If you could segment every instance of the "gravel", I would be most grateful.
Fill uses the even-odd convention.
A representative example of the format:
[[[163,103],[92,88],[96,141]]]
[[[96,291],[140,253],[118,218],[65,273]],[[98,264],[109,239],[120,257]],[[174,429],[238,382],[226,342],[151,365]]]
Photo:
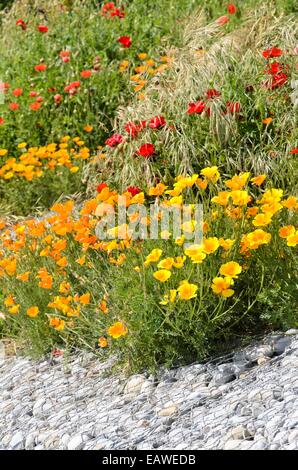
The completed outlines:
[[[298,449],[298,331],[293,329],[283,334],[268,335],[256,344],[221,358],[216,358],[203,364],[195,364],[168,370],[161,368],[155,376],[144,373],[128,378],[120,374],[110,375],[112,359],[102,363],[91,354],[83,353],[69,359],[66,365],[63,357],[36,362],[24,357],[3,357],[0,364],[0,449],[62,449],[66,450],[109,449],[180,449],[271,450],[276,449],[289,450]]]

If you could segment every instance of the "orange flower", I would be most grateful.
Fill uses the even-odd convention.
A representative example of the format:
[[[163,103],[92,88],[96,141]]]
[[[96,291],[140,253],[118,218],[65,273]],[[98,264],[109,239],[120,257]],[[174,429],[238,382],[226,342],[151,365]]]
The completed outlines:
[[[107,303],[106,300],[103,299],[100,303],[99,307],[101,311],[105,314],[107,314],[109,310],[107,307]]]
[[[84,305],[88,305],[90,302],[90,293],[88,293],[81,295],[79,298],[79,302]]]
[[[28,272],[26,272],[22,274],[20,274],[16,276],[18,280],[20,280],[24,282],[27,282],[29,278],[30,272],[29,270]]]
[[[115,339],[117,339],[121,337],[121,336],[125,336],[128,332],[128,330],[126,326],[121,322],[117,321],[119,322],[114,323],[111,327],[108,328],[108,334]]]
[[[108,343],[106,338],[104,337],[100,337],[98,340],[98,344],[100,348],[104,348],[107,347]]]
[[[282,238],[286,238],[295,233],[295,227],[293,225],[289,225],[287,226],[281,227],[279,230],[279,236]]]
[[[37,306],[33,306],[27,309],[27,315],[32,318],[36,317],[37,316],[39,312],[39,308]]]

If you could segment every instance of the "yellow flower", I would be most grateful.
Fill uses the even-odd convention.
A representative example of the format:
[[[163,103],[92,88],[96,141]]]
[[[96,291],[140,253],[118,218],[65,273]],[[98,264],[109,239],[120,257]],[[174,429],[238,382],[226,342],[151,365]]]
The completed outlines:
[[[247,204],[251,199],[251,198],[245,190],[233,190],[235,191],[231,191],[230,195],[232,199],[233,204],[237,206],[242,206],[247,205]]]
[[[161,282],[166,282],[171,276],[171,272],[169,270],[165,269],[161,269],[153,273],[154,278]]]
[[[228,204],[230,195],[230,192],[226,191],[221,191],[223,192],[219,192],[217,196],[216,196],[211,199],[212,202],[218,204],[222,206],[226,206]]]
[[[175,244],[179,246],[182,246],[184,244],[185,240],[185,236],[183,234],[182,236],[175,239]]]
[[[0,156],[5,156],[8,152],[6,149],[0,149]]]
[[[149,189],[148,194],[150,196],[159,196],[163,194],[167,187],[167,186],[162,183],[158,183],[155,187]]]
[[[254,231],[249,233],[242,236],[241,243],[242,247],[242,251],[248,248],[252,250],[256,249],[261,245],[270,243],[271,239],[271,234],[266,232],[262,229],[258,229]]]
[[[20,149],[22,149],[26,147],[27,145],[27,143],[25,142],[23,142],[17,145],[19,146],[16,146]]]
[[[226,277],[237,278],[238,276],[238,274],[240,274],[242,270],[242,268],[237,262],[231,261],[224,264],[220,267],[220,274]]]
[[[86,125],[84,128],[85,132],[89,133],[92,132],[93,128],[91,125]]]
[[[204,253],[209,254],[210,254],[216,251],[219,247],[219,241],[217,237],[212,237],[205,239],[203,242],[203,249]]]
[[[290,210],[296,209],[297,211],[298,207],[298,202],[297,197],[293,196],[289,196],[287,199],[282,202],[282,205],[285,207]]]
[[[32,318],[36,317],[37,316],[39,312],[39,308],[37,306],[33,306],[27,309],[27,315]]]
[[[54,329],[58,331],[62,331],[65,327],[65,321],[56,317],[54,317],[50,319],[49,323]]]
[[[146,53],[139,53],[138,56],[139,59],[143,60],[147,58],[148,54]]]
[[[259,201],[256,201],[260,204],[270,204],[274,202],[279,202],[281,199],[283,195],[283,190],[281,189],[277,189],[273,188],[266,191],[265,192],[262,197]]]
[[[230,180],[225,181],[225,184],[229,189],[234,190],[241,190],[245,185],[250,175],[249,171],[245,173],[242,173],[238,175],[233,176]]]
[[[173,266],[178,269],[182,268],[184,264],[184,262],[186,258],[185,256],[178,256],[174,259],[173,264]]]
[[[295,233],[287,237],[287,246],[291,247],[295,247],[298,243],[298,229]]]
[[[146,257],[144,264],[146,266],[148,266],[150,263],[159,261],[160,258],[162,254],[162,250],[160,249],[153,249],[150,254]]]
[[[158,268],[163,269],[170,270],[173,266],[174,262],[174,258],[169,258],[171,257],[167,258],[166,258],[160,261],[157,266]]]
[[[170,303],[174,303],[177,295],[177,290],[173,289],[170,290],[170,294],[171,295],[167,294],[163,297],[163,300],[159,302],[162,305],[167,305],[170,301]]]
[[[269,213],[265,213],[267,214],[261,213],[263,214],[257,214],[253,220],[252,223],[252,224],[257,227],[270,225],[269,224],[271,223],[272,215]]]
[[[202,261],[206,258],[206,254],[203,251],[203,249],[202,245],[195,244],[185,248],[184,252],[186,256],[190,257],[193,263],[195,264],[202,263]]]
[[[123,323],[118,321],[119,322],[114,323],[111,327],[108,328],[108,334],[115,339],[117,339],[121,337],[126,335],[128,333],[128,329],[127,328]]]
[[[266,175],[264,174],[251,178],[251,183],[257,186],[261,186],[261,185],[264,181],[266,179]]]
[[[219,171],[217,166],[213,166],[211,167],[207,167],[201,170],[200,174],[204,176],[207,180],[213,182],[211,183],[216,183],[220,177]]]
[[[288,225],[290,226],[285,226],[280,228],[279,231],[279,236],[282,238],[286,238],[295,233],[295,227],[292,225]]]
[[[182,300],[189,300],[196,297],[197,295],[198,286],[194,284],[189,283],[187,280],[183,280],[185,281],[181,281],[180,285],[177,290],[178,292],[179,298]]]
[[[225,298],[231,297],[234,293],[234,290],[229,287],[233,284],[233,280],[231,278],[227,278],[215,277],[212,282],[212,286],[211,287],[214,293],[221,296]]]
[[[228,251],[232,247],[235,242],[235,240],[229,239],[220,238],[219,240],[219,244],[224,250]]]
[[[18,305],[13,305],[13,306],[8,309],[10,310],[8,310],[10,314],[17,314],[19,311],[20,307],[19,303]]]

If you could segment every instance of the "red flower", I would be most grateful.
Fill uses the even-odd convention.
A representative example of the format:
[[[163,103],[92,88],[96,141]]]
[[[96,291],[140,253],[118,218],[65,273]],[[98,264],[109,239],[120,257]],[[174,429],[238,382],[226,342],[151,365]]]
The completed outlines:
[[[116,17],[123,18],[125,17],[125,13],[118,8],[114,8],[116,9],[110,13],[110,17]]]
[[[81,73],[81,77],[84,78],[90,78],[92,74],[92,71],[90,70],[83,70]]]
[[[53,93],[57,91],[58,90],[54,87],[50,87],[49,89],[48,87],[48,92],[51,93]]]
[[[281,56],[283,52],[282,50],[276,47],[272,47],[272,48],[267,49],[261,54],[266,58],[273,58]]]
[[[104,182],[102,183],[100,183],[97,187],[97,189],[96,187],[98,193],[100,193],[103,189],[108,187],[108,185]]]
[[[45,64],[39,64],[34,67],[35,71],[40,72],[45,71],[47,69],[47,65]]]
[[[278,73],[283,71],[283,64],[280,63],[276,61],[271,63],[270,63],[264,73],[274,75]]]
[[[291,150],[290,153],[293,154],[298,154],[298,148],[295,148]]]
[[[12,92],[15,97],[18,97],[22,95],[23,93],[23,92],[22,88],[16,88],[16,89],[12,91],[14,92]]]
[[[70,93],[68,94],[73,95],[77,93],[78,91],[77,89],[81,86],[81,82],[79,81],[75,81],[73,82],[72,82],[64,88],[64,91]]]
[[[166,124],[165,118],[162,116],[156,116],[151,119],[149,123],[149,127],[152,129],[156,129],[164,127]]]
[[[0,119],[0,125],[3,125],[5,121],[1,116]]]
[[[207,99],[211,99],[215,97],[219,97],[221,95],[220,92],[219,92],[215,89],[208,89],[206,92],[206,97]]]
[[[70,51],[61,51],[59,55],[63,62],[68,63],[66,62],[70,62]]]
[[[27,26],[27,25],[26,21],[25,23],[23,19],[19,19],[16,21],[16,25],[19,26],[21,26],[22,30],[26,30]]]
[[[131,46],[132,42],[131,38],[128,36],[122,36],[118,38],[118,42],[125,48],[129,48]]]
[[[37,96],[39,94],[35,91],[31,91],[29,94],[29,98],[30,96],[32,98]]]
[[[30,105],[30,109],[34,111],[36,111],[40,109],[41,105],[40,103],[36,101],[36,102],[31,103]]]
[[[188,104],[188,108],[187,112],[188,114],[192,114],[196,113],[197,114],[201,114],[204,110],[206,105],[205,104],[203,101],[199,101],[195,103],[190,103]]]
[[[216,23],[220,24],[218,25],[223,25],[229,22],[229,17],[225,15],[220,17],[216,20]]]
[[[44,25],[38,25],[38,28],[39,32],[44,33],[48,32],[48,27]]]
[[[228,7],[228,13],[231,14],[235,14],[237,10],[236,6],[233,4],[229,4]]]
[[[60,104],[62,100],[62,95],[58,94],[54,95],[54,100],[56,104]]]
[[[114,2],[109,2],[105,4],[102,7],[102,12],[105,13],[111,10],[114,10],[115,9],[115,5]]]
[[[19,109],[19,104],[14,102],[11,102],[9,106],[10,110],[15,111]]]
[[[145,158],[148,158],[154,154],[155,150],[155,148],[153,144],[149,143],[146,143],[142,145],[141,146],[137,152],[137,154]]]
[[[40,103],[43,102],[43,99],[40,95],[36,100],[36,102]]]
[[[134,186],[130,186],[125,190],[128,192],[133,196],[135,196],[135,195],[140,193],[141,191],[142,190],[138,187]]]
[[[123,139],[122,135],[118,134],[114,134],[105,141],[105,144],[109,146],[110,147],[114,147],[120,144],[123,140]]]
[[[126,123],[124,127],[125,131],[133,138],[134,138],[139,134],[137,133],[141,132],[144,127],[146,127],[147,122],[146,121],[142,121],[139,123],[138,124],[131,121],[127,123]]]
[[[229,112],[233,114],[238,113],[240,112],[241,108],[241,104],[238,102],[232,102],[228,101],[226,104],[227,108],[227,112]]]

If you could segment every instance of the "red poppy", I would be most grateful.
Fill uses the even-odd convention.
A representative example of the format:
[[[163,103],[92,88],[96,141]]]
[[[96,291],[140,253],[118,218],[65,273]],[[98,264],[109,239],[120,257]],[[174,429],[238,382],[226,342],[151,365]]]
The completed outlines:
[[[241,108],[241,104],[238,102],[232,102],[228,101],[226,104],[227,108],[227,112],[229,112],[233,114],[238,113],[240,112]]]
[[[125,16],[125,12],[120,10],[119,8],[115,8],[114,11],[110,12],[110,17],[115,17],[124,18]]]
[[[48,32],[48,27],[44,25],[38,25],[38,28],[39,32],[44,33]]]
[[[217,23],[220,25],[224,25],[229,22],[229,17],[225,15],[224,15],[220,17],[216,20],[216,24]]]
[[[140,193],[141,191],[142,190],[138,187],[134,186],[130,186],[125,190],[128,192],[133,196],[135,196],[135,195]]]
[[[43,102],[43,99],[40,95],[36,100],[36,102],[40,103]]]
[[[215,89],[208,89],[206,92],[206,97],[207,99],[211,99],[217,97],[218,97],[222,94],[220,92]]]
[[[118,42],[125,48],[129,48],[131,46],[132,42],[131,38],[128,36],[122,36],[118,38]]]
[[[97,187],[97,189],[96,187],[98,193],[99,193],[104,189],[108,187],[108,185],[104,182],[102,183],[100,183]]]
[[[48,92],[51,93],[53,93],[57,91],[58,90],[54,87],[50,87],[49,89],[48,87]]]
[[[29,94],[29,98],[30,96],[32,98],[37,96],[39,94],[35,91],[31,91]]]
[[[70,51],[61,51],[59,55],[63,62],[68,63],[66,62],[70,62]]]
[[[114,147],[120,144],[123,140],[123,139],[122,135],[118,134],[114,134],[105,141],[105,144],[109,146],[110,147]]]
[[[102,6],[102,12],[105,13],[107,12],[115,9],[115,5],[114,2],[109,2],[107,3]]]
[[[12,91],[14,92],[12,92],[15,97],[18,97],[22,95],[23,93],[23,92],[22,88],[16,88],[16,89]]]
[[[81,73],[81,77],[84,78],[90,78],[92,74],[92,71],[90,70],[83,70]]]
[[[188,108],[187,113],[190,114],[201,114],[204,110],[206,105],[203,101],[199,101],[197,102],[188,104]]]
[[[5,121],[1,116],[0,119],[0,125],[3,125]]]
[[[54,100],[56,104],[60,104],[62,100],[62,95],[58,94],[54,95]]]
[[[145,158],[148,158],[154,154],[155,150],[155,148],[153,144],[149,143],[146,143],[142,145],[141,146],[137,152],[137,154]]]
[[[40,109],[41,105],[39,102],[36,101],[30,104],[30,109],[34,111],[36,111]]]
[[[231,14],[235,14],[237,10],[236,6],[233,4],[229,4],[228,7],[228,13]]]
[[[15,111],[19,109],[19,104],[14,102],[11,102],[9,106],[10,110]]]
[[[47,65],[45,64],[39,64],[34,67],[35,71],[40,72],[45,71],[47,69]]]
[[[278,73],[283,71],[284,68],[283,64],[280,63],[276,61],[271,63],[270,63],[264,73],[274,75]]]
[[[271,58],[280,57],[282,55],[283,51],[280,49],[276,47],[271,47],[273,48],[269,48],[264,51],[263,51],[262,55],[266,58]]]
[[[19,19],[16,21],[16,25],[19,26],[21,26],[22,30],[26,30],[27,29],[27,25],[26,21],[25,23],[23,19]]]
[[[139,123],[138,124],[131,121],[127,123],[124,126],[125,131],[133,138],[135,138],[141,130],[145,127],[146,127],[147,122],[146,121],[142,121]]]
[[[156,129],[164,127],[166,124],[165,118],[162,116],[156,116],[151,119],[149,123],[149,127],[152,129]]]
[[[291,150],[290,153],[293,154],[298,154],[298,148],[295,148]]]

